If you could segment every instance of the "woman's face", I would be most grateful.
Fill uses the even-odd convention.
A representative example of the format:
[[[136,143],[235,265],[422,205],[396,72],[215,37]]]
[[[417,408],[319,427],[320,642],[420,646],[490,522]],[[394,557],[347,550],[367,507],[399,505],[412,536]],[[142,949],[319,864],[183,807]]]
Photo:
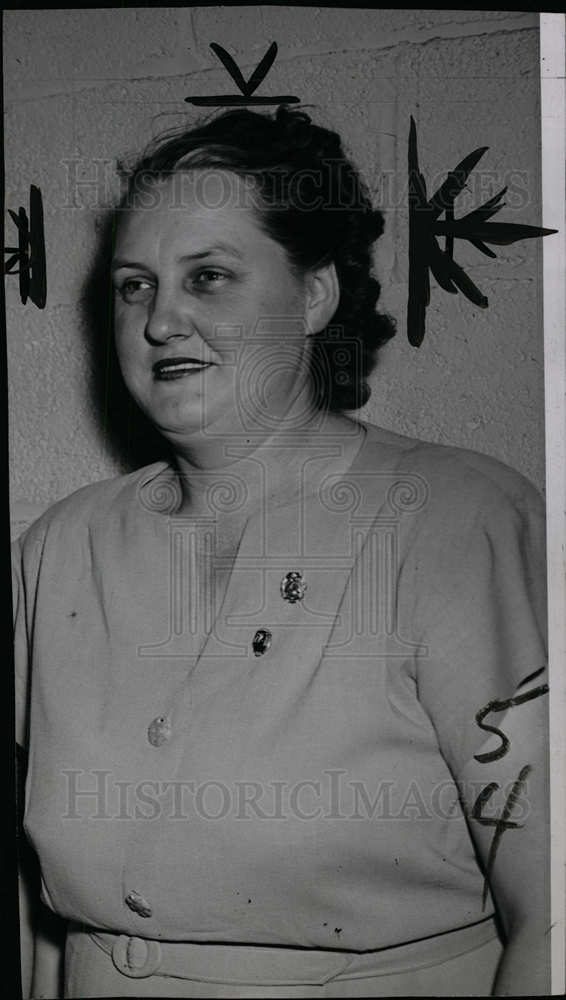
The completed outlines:
[[[175,175],[151,186],[152,204],[144,206],[139,199],[120,219],[113,265],[113,281],[115,289],[115,330],[118,358],[127,387],[143,411],[171,442],[180,446],[195,433],[227,436],[249,432],[272,433],[280,424],[300,384],[308,380],[309,341],[305,334],[305,294],[303,282],[292,274],[283,248],[262,232],[240,177],[228,171],[198,171]]]

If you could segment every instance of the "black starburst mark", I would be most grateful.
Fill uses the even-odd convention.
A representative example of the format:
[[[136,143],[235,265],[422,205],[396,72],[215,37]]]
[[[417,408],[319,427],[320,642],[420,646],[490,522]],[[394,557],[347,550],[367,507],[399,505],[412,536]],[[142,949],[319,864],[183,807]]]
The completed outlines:
[[[18,247],[4,247],[4,253],[11,255],[4,265],[5,274],[18,274],[21,303],[26,304],[28,297],[38,308],[43,309],[46,303],[46,266],[42,200],[40,188],[30,184],[30,213],[29,222],[25,208],[20,207],[18,213],[8,209],[8,213],[17,227],[18,235]]]
[[[460,291],[472,302],[481,308],[488,307],[488,299],[453,258],[454,239],[465,239],[485,255],[495,259],[496,255],[486,244],[507,245],[520,240],[540,237],[554,233],[558,230],[519,224],[488,222],[505,205],[502,199],[506,191],[506,187],[473,211],[459,219],[454,216],[454,201],[462,191],[471,172],[489,147],[480,147],[464,158],[448,175],[437,191],[428,200],[425,180],[419,169],[415,120],[411,115],[408,150],[409,192],[409,287],[407,321],[408,339],[411,346],[420,347],[425,335],[426,309],[430,301],[430,270],[438,283],[445,291],[455,294]],[[441,250],[437,237],[445,237],[445,249]]]

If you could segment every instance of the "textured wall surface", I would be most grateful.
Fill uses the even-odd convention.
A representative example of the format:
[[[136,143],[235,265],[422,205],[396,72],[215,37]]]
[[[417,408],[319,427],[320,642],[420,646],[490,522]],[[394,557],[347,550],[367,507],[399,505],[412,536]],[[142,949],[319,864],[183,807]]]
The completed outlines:
[[[44,311],[20,303],[17,278],[7,278],[12,510],[17,528],[48,504],[87,483],[119,473],[124,468],[107,445],[103,416],[94,404],[91,383],[93,356],[80,304],[103,210],[119,192],[115,158],[137,152],[154,133],[197,117],[199,112],[184,102],[186,95],[233,92],[234,86],[208,46],[212,40],[226,47],[248,77],[274,39],[280,50],[258,94],[294,93],[311,106],[314,119],[339,130],[386,216],[387,227],[375,257],[383,287],[382,306],[396,317],[399,329],[372,377],[373,394],[360,416],[402,433],[471,448],[501,458],[543,487],[544,473],[541,240],[498,248],[495,262],[466,245],[456,244],[456,256],[491,301],[487,311],[433,287],[424,345],[417,351],[406,340],[407,260],[406,158],[409,114],[417,118],[421,167],[431,186],[473,148],[489,146],[456,210],[468,209],[508,184],[507,204],[501,220],[540,223],[538,16],[533,12],[429,10],[365,10],[258,6],[6,11],[4,36],[6,179],[6,206],[27,205],[30,182],[40,187],[44,198],[49,297]],[[7,219],[7,243],[14,242],[13,224]]]

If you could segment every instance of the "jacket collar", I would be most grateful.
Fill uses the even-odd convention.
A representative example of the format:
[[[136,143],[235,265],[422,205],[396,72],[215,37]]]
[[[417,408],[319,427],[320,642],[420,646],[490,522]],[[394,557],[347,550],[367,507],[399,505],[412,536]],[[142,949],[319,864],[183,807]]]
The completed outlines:
[[[403,449],[367,424],[365,438],[348,471],[340,476],[328,476],[302,498],[273,509],[265,516],[257,514],[249,519],[240,541],[220,611],[194,668],[205,688],[212,691],[217,684],[226,683],[238,660],[249,662],[253,637],[257,630],[268,629],[273,637],[269,656],[286,663],[301,663],[307,670],[309,660],[315,665],[321,658],[332,632],[349,614],[340,612],[348,586],[378,519],[391,522],[395,515],[395,493],[408,478],[399,472]],[[285,598],[282,583],[289,572],[298,572],[306,587],[303,599],[292,602]]]

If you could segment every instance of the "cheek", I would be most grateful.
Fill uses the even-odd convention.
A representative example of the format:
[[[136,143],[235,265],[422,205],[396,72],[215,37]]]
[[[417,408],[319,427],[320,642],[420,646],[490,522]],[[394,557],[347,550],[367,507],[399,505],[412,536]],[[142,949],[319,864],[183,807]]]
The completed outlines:
[[[143,364],[136,338],[129,336],[127,331],[122,327],[120,330],[116,329],[114,338],[116,355],[119,367],[126,385],[129,390],[135,394],[137,385],[141,388],[143,381]]]
[[[305,319],[306,315],[304,290],[290,277],[278,275],[273,281],[273,287],[257,297],[257,309],[255,313],[255,332],[262,340],[262,334],[270,339],[275,354],[279,344],[285,355],[291,350],[299,350],[303,347],[306,330]]]
[[[131,340],[127,335],[126,331],[123,325],[115,323],[114,332],[114,340],[116,352],[122,370],[128,363],[131,363]]]
[[[274,280],[271,288],[266,297],[266,304],[269,303],[274,309],[279,316],[291,315],[295,316],[303,314],[304,304],[304,293],[302,288],[294,278],[290,275],[285,275],[284,279]]]
[[[120,359],[124,358],[131,362],[142,355],[143,351],[142,341],[139,335],[140,325],[143,319],[136,314],[134,310],[118,306],[115,310],[114,317],[114,337],[117,353]]]

